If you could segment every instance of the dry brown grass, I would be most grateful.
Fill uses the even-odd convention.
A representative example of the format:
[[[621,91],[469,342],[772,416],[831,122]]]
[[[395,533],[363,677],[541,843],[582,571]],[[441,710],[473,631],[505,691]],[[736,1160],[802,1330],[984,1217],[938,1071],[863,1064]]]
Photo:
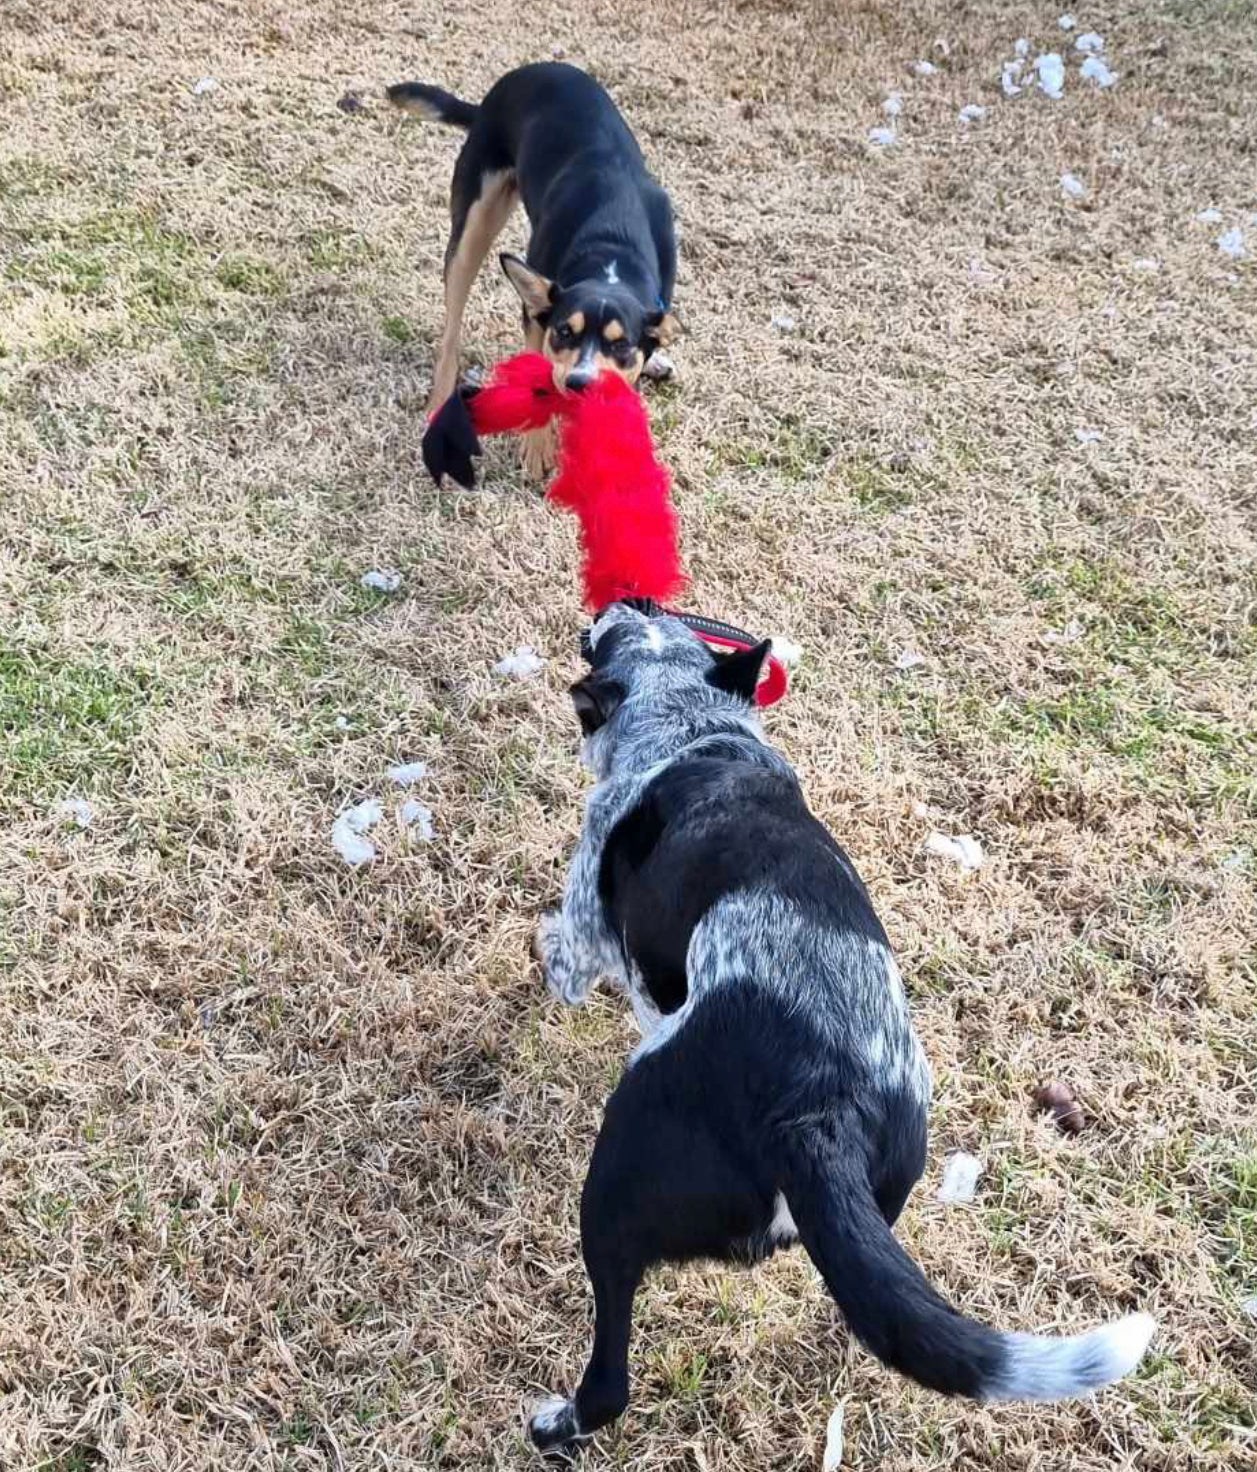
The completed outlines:
[[[578,1182],[632,1027],[609,999],[570,1015],[550,1004],[526,958],[534,915],[556,895],[583,791],[566,697],[579,625],[571,525],[521,484],[508,447],[493,448],[483,494],[434,496],[418,464],[418,421],[434,340],[451,135],[335,108],[341,92],[416,74],[476,95],[501,70],[558,44],[612,85],[677,202],[683,225],[681,382],[652,396],[662,449],[675,468],[696,606],[803,642],[808,658],[770,729],[869,881],[900,954],[938,1082],[931,1170],[901,1229],[934,1280],[969,1310],[1008,1327],[1077,1327],[1137,1305],[1163,1324],[1146,1368],[1094,1403],[975,1411],[913,1390],[854,1349],[801,1254],[750,1273],[661,1272],[640,1299],[633,1408],[590,1465],[723,1472],[815,1466],[828,1410],[848,1398],[848,1465],[878,1469],[1235,1468],[1254,1454],[1254,1324],[1238,1305],[1257,1290],[1256,628],[1254,265],[1223,260],[1197,210],[1256,211],[1251,104],[1257,29],[1248,3],[1146,3],[1075,12],[1110,38],[1118,89],[1002,102],[995,81],[1015,35],[1051,36],[1060,6],[531,0],[527,7],[7,2],[0,26],[0,740],[0,1464],[14,1470],[527,1467],[519,1407],[579,1373],[590,1312],[574,1230]],[[351,873],[329,848],[331,818],[400,758],[426,758],[437,841],[414,845],[390,817],[375,865]],[[517,346],[508,287],[490,276],[473,297],[468,349],[487,362]],[[1071,1140],[1028,1112],[1029,1089],[1048,1074],[1074,1085],[1093,1124]],[[943,1154],[960,1146],[986,1161],[978,1203],[946,1210],[931,1198]],[[921,855],[929,826],[980,835],[990,863],[968,880]],[[877,157],[863,141],[889,85],[907,97],[902,147]],[[488,663],[524,641],[551,656],[538,682],[504,687]],[[69,792],[90,796],[99,817],[80,833],[52,813]],[[364,594],[360,571],[384,564],[406,573],[397,596]],[[952,55],[928,83],[906,71],[943,34]],[[1081,206],[1059,193],[1066,168],[1090,185]],[[955,110],[976,99],[992,110],[966,132]],[[897,673],[906,645],[929,663]]]

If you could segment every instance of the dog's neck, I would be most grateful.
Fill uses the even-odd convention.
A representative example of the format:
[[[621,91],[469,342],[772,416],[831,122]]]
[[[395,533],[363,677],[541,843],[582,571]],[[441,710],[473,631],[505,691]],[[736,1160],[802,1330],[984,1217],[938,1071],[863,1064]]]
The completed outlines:
[[[753,760],[770,751],[757,718],[750,710],[724,697],[714,697],[719,703],[695,705],[691,698],[673,708],[666,702],[657,701],[642,709],[631,696],[617,711],[610,722],[585,740],[583,758],[600,780],[637,776],[692,752],[696,756],[707,754],[702,749],[708,742],[721,747],[725,755],[735,750]]]

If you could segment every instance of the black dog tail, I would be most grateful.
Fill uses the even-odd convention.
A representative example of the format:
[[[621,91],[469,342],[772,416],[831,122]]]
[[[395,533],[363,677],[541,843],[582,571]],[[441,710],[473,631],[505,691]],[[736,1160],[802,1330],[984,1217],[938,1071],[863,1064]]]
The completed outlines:
[[[934,1290],[901,1247],[878,1209],[858,1152],[845,1150],[831,1137],[813,1129],[793,1136],[787,1145],[784,1195],[802,1242],[858,1339],[885,1364],[934,1391],[981,1400],[1057,1400],[1089,1392],[1124,1376],[1141,1360],[1156,1323],[1147,1314],[1134,1314],[1083,1335],[1061,1338],[997,1332],[956,1312]]]
[[[426,120],[468,130],[478,113],[478,107],[459,98],[440,88],[415,82],[393,84],[386,89],[389,102],[400,109],[411,112]]]

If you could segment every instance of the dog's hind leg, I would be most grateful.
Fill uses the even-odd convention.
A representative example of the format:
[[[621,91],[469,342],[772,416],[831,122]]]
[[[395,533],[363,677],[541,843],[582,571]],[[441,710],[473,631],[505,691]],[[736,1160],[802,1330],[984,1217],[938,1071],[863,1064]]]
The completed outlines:
[[[632,1065],[608,1102],[606,1116],[596,1144],[581,1202],[582,1249],[595,1300],[596,1317],[593,1350],[575,1396],[537,1407],[528,1428],[535,1447],[552,1455],[569,1456],[587,1439],[620,1416],[629,1403],[628,1355],[635,1293],[647,1269],[660,1261],[683,1262],[698,1257],[746,1257],[744,1245],[758,1230],[762,1237],[772,1215],[771,1197],[759,1198],[700,1118],[682,1117],[659,1103],[660,1081],[657,1070],[663,1058]]]
[[[486,170],[468,163],[468,150],[474,140],[474,133],[460,154],[451,191],[451,231],[445,255],[444,278],[445,318],[428,408],[430,414],[450,396],[457,382],[462,322],[469,291],[492,244],[508,220],[518,199],[514,170],[509,168]]]

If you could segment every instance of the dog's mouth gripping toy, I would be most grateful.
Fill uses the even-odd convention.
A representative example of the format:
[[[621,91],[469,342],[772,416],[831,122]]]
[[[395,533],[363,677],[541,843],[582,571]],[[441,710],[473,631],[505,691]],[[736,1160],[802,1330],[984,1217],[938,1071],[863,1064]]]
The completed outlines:
[[[474,458],[482,452],[478,436],[541,429],[557,418],[561,426],[559,473],[547,492],[549,500],[574,512],[581,528],[584,600],[595,616],[616,600],[633,599],[654,602],[682,621],[710,646],[747,650],[759,643],[749,633],[722,621],[673,610],[666,605],[686,584],[679,557],[677,520],[670,498],[671,476],[655,455],[646,409],[636,391],[618,375],[605,372],[580,394],[562,392],[554,385],[552,365],[541,354],[525,353],[499,364],[484,388],[460,388],[434,415],[421,442],[424,464],[438,486],[445,474],[467,489],[475,484]],[[785,692],[788,684],[784,665],[772,654],[755,696],[758,706],[774,704]]]

